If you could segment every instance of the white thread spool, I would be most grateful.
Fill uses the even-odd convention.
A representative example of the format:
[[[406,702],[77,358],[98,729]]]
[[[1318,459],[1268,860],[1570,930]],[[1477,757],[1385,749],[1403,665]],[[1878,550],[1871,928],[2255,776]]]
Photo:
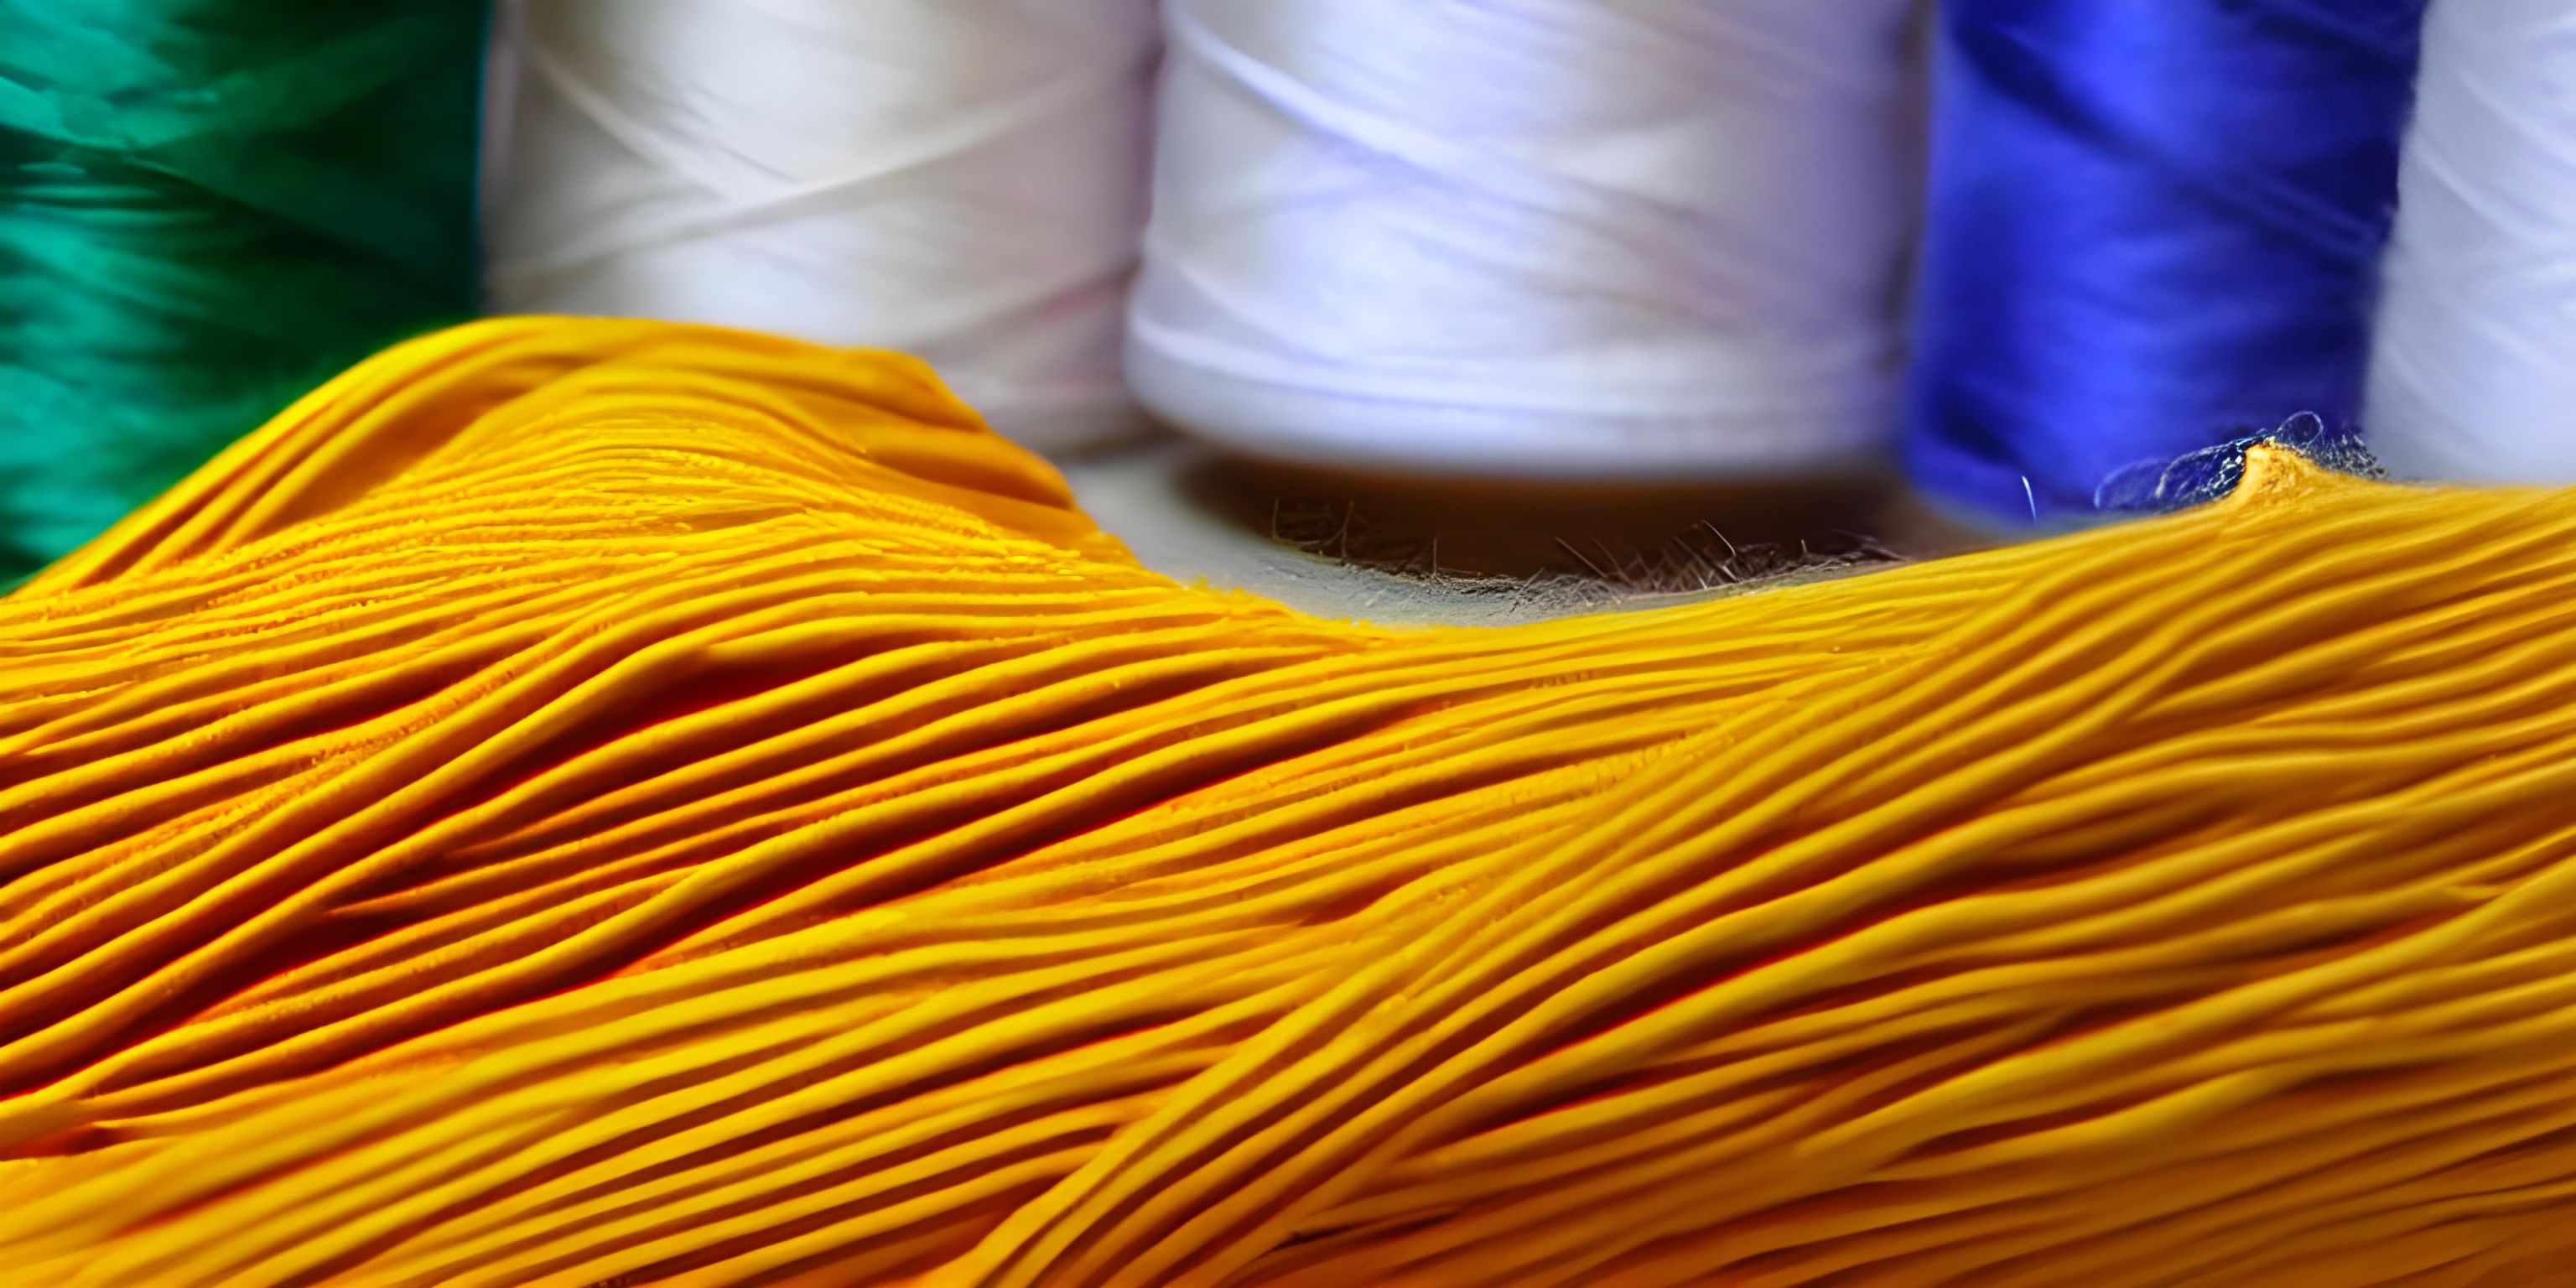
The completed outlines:
[[[2463,481],[2576,483],[2576,141],[2576,4],[2566,0],[2432,0],[2426,16],[2414,115],[2401,155],[2398,211],[2387,256],[2364,420],[2367,444],[2395,476]]]
[[[1875,456],[1888,433],[1901,275],[1916,223],[1921,124],[1915,0],[1165,0],[1167,46],[1145,267],[1130,307],[1128,379],[1145,405],[1180,425],[1259,454],[1354,466],[1537,477],[1744,477],[1845,468]]]
[[[999,429],[1044,448],[1115,434],[1133,417],[1118,370],[1121,317],[1144,221],[1155,21],[1149,0],[527,0],[509,30],[520,79],[489,239],[491,301],[500,311],[660,317],[778,331],[828,343],[903,349],[925,358]]]

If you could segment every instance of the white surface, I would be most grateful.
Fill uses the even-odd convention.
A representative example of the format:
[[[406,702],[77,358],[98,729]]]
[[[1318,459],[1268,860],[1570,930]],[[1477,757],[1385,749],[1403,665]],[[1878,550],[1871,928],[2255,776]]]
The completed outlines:
[[[1119,370],[1120,321],[1143,227],[1155,28],[1153,0],[522,0],[499,26],[509,43],[495,70],[519,69],[505,149],[493,158],[489,288],[497,311],[661,317],[785,332],[829,343],[904,349],[930,360],[1004,432],[1043,447],[1123,429],[1130,419]]]
[[[2370,448],[2396,476],[2482,482],[2576,483],[2576,5],[2566,0],[2432,0],[2424,29],[2415,114],[2401,157],[2399,210],[2389,250],[2364,425]]]
[[[1911,0],[1164,0],[1168,37],[1145,268],[1131,305],[1129,373],[1140,398],[1172,422],[1264,455],[1524,476],[1774,475],[1847,460],[1876,446],[1888,432],[1899,273],[1913,231],[1920,120]]]

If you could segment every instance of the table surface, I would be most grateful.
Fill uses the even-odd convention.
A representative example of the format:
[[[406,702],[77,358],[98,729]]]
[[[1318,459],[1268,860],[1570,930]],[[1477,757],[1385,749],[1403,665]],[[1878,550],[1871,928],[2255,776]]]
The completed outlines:
[[[1178,436],[1160,435],[1056,458],[1084,508],[1149,566],[1181,580],[1256,592],[1313,615],[1394,625],[1486,624],[1573,612],[1671,602],[1990,547],[1998,537],[1943,519],[1882,476],[1743,486],[1543,486],[1522,482],[1401,478],[1328,472],[1232,457]]]

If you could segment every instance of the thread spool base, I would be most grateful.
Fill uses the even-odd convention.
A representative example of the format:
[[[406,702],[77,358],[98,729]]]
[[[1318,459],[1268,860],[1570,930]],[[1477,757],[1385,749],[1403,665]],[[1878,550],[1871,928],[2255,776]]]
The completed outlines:
[[[1855,415],[1850,407],[1820,408],[1814,415],[1724,418],[1579,416],[1515,408],[1416,403],[1281,384],[1208,369],[1131,342],[1126,360],[1129,389],[1146,410],[1176,428],[1249,456],[1302,465],[1395,474],[1528,480],[1684,482],[1813,480],[1867,476],[1884,467],[1888,451],[1883,414]]]

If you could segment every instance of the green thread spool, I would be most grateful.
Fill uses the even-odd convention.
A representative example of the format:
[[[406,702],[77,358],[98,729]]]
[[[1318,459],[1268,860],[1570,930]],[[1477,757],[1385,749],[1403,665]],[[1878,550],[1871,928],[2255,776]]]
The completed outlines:
[[[0,587],[89,538],[327,376],[392,340],[472,314],[475,303],[474,193],[486,10],[474,0],[0,0]]]

